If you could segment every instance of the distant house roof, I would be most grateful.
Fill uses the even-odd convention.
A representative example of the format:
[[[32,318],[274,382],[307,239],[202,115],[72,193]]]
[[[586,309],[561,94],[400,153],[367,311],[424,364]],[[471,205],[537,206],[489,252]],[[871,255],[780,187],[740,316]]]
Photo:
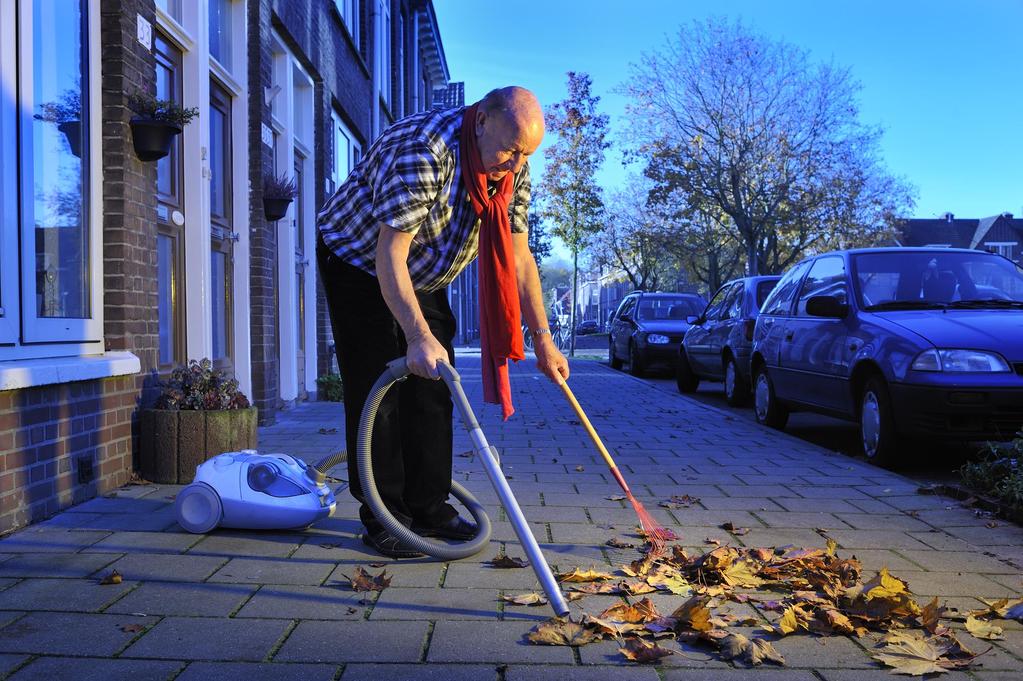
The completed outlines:
[[[1023,219],[1014,218],[1010,212],[979,219],[969,219],[955,218],[953,214],[947,213],[940,218],[926,219],[906,219],[901,228],[900,245],[908,246],[946,245],[950,247],[975,249],[980,247],[992,230],[998,227],[1017,233],[1019,239],[1023,242]]]

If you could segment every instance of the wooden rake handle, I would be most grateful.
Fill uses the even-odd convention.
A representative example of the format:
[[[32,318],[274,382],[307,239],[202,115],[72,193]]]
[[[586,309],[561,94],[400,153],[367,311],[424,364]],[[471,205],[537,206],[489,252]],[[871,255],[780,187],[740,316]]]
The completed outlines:
[[[569,387],[566,381],[562,380],[559,385],[570,403],[594,444],[611,470],[617,472],[617,466],[584,412],[582,408]]]

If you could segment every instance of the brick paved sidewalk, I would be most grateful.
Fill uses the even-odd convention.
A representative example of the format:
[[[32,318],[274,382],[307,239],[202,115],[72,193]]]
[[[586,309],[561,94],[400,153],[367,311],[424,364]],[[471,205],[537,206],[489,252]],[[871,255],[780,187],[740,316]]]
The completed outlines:
[[[548,679],[727,680],[751,677],[773,681],[837,681],[890,678],[856,639],[791,636],[775,642],[788,667],[744,671],[695,648],[667,658],[657,668],[625,664],[612,641],[573,648],[526,645],[522,635],[551,614],[548,608],[511,606],[498,601],[499,595],[538,589],[532,570],[495,570],[484,565],[503,545],[509,555],[524,556],[479,462],[459,455],[472,449],[464,432],[456,428],[455,475],[487,505],[495,524],[492,548],[463,561],[386,561],[363,549],[353,500],[342,491],[337,516],[305,532],[218,531],[205,536],[186,534],[174,523],[173,498],[180,487],[151,485],[126,488],[0,540],[0,677],[15,679],[173,679],[318,680],[411,679],[514,681]],[[740,420],[588,360],[573,363],[572,387],[635,492],[660,523],[679,533],[685,546],[703,553],[708,538],[738,546],[825,545],[819,528],[838,542],[840,556],[855,554],[869,571],[885,566],[907,581],[920,601],[936,595],[960,610],[980,607],[979,599],[1023,595],[1023,529],[1000,521],[994,529],[952,500],[917,494],[913,481]],[[530,360],[512,368],[517,414],[502,425],[494,407],[481,408],[478,354],[458,357],[463,383],[490,442],[501,450],[505,472],[553,568],[620,566],[638,556],[605,546],[611,536],[630,538],[637,521],[626,502],[607,499],[620,492],[558,389],[536,373]],[[342,446],[341,405],[317,402],[285,412],[275,426],[260,430],[260,450],[286,452],[314,461]],[[1010,681],[1023,669],[1023,626],[1002,621],[1006,631],[971,678]],[[365,599],[349,590],[345,574],[385,561],[392,586]],[[700,499],[689,509],[670,510],[657,505],[675,493]],[[595,595],[571,605],[595,614],[615,600]],[[97,578],[114,568],[124,576],[122,585],[100,586]],[[670,612],[681,598],[655,594],[657,607]],[[738,537],[718,528],[726,521],[752,530]],[[732,612],[761,616],[747,605],[732,604]],[[982,651],[987,646],[963,634],[964,643]],[[971,679],[961,671],[944,678]]]

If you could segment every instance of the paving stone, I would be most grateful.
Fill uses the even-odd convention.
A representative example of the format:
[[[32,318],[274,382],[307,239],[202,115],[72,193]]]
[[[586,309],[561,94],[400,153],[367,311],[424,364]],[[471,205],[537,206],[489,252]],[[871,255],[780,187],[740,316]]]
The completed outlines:
[[[0,593],[0,610],[51,610],[75,612],[97,612],[135,587],[139,583],[125,581],[119,584],[101,585],[98,580],[62,579],[27,579]]]
[[[649,666],[641,667],[599,666],[532,665],[510,665],[505,671],[504,677],[506,681],[639,681],[658,681],[659,677],[657,671]]]
[[[528,622],[477,622],[442,620],[436,623],[430,642],[427,658],[427,662],[489,662],[493,663],[570,664],[574,661],[571,649],[563,646],[538,646],[527,643],[525,635],[534,625]]]
[[[795,498],[799,498],[792,491],[783,485],[777,484],[773,485],[769,485],[747,484],[749,485],[720,485],[719,489],[730,497],[751,497],[768,498],[780,503],[782,498],[786,497]]]
[[[74,531],[66,529],[56,529],[48,527],[38,529],[33,526],[10,535],[0,540],[0,553],[73,553],[108,536],[109,532],[99,531]]]
[[[337,666],[330,664],[270,663],[217,662],[192,662],[179,676],[175,677],[175,681],[207,681],[211,679],[218,681],[333,681],[337,673]]]
[[[156,498],[151,494],[142,499],[98,497],[69,508],[66,512],[75,513],[101,513],[106,514],[127,513],[142,514],[165,511],[172,507],[174,499]]]
[[[346,589],[350,587],[350,578],[356,573],[356,568],[361,567],[372,575],[377,575],[386,571],[391,587],[435,587],[440,585],[442,576],[448,564],[436,561],[429,562],[395,561],[386,562],[382,561],[370,563],[342,563],[337,565],[322,586]]]
[[[122,653],[123,657],[136,658],[154,658],[190,660],[244,661],[260,662],[265,658],[290,625],[287,620],[274,620],[180,617],[168,617],[161,621]]]
[[[855,505],[857,500],[865,499],[869,499],[869,496],[855,488],[851,487],[843,487],[816,485],[810,486],[789,485],[789,488],[798,495],[805,498],[814,498],[847,500]]]
[[[86,577],[103,568],[109,567],[118,557],[108,554],[67,554],[45,553],[28,553],[14,556],[0,563],[0,577]]]
[[[397,664],[351,664],[346,666],[340,681],[407,681],[413,679],[417,681],[485,681],[498,678],[497,668],[493,665],[481,665]]]
[[[827,534],[836,540],[842,548],[849,549],[869,548],[876,549],[919,549],[924,548],[917,539],[903,531],[873,530],[860,530],[832,529]]]
[[[274,662],[362,662],[377,663],[383,660],[392,663],[419,662],[427,632],[428,622],[374,621],[342,622],[310,621],[300,621],[274,657]]]
[[[83,655],[111,657],[140,634],[129,625],[151,626],[157,622],[157,618],[131,615],[33,612],[3,628],[0,634],[0,652],[51,655]]]
[[[775,649],[785,658],[786,666],[792,668],[805,668],[868,669],[877,667],[867,651],[851,639],[839,636],[831,637],[821,637],[805,635],[791,635],[774,640],[770,636],[764,637],[770,640]],[[745,630],[739,630],[748,637],[757,636],[756,632]]]
[[[757,512],[766,511],[781,511],[783,508],[771,499],[766,497],[708,497],[706,498],[701,498],[701,504],[709,510],[736,510]]]
[[[370,621],[398,619],[403,620],[481,619],[496,619],[499,614],[498,591],[493,589],[419,588],[397,588],[389,587],[380,593],[370,616]]]
[[[148,531],[159,532],[177,526],[176,516],[172,509],[140,514],[132,512],[122,513],[105,513],[94,519],[81,525],[79,530],[99,530],[111,532],[132,531]]]
[[[944,530],[949,534],[978,546],[1012,546],[1017,547],[1023,545],[1023,528],[1016,527],[999,521],[994,521],[999,523],[995,528],[981,527],[948,527]]]
[[[144,613],[149,615],[184,616],[225,617],[237,610],[259,588],[252,585],[172,582],[151,582],[145,583],[109,607],[106,612],[127,613]]]
[[[966,551],[970,550],[981,551],[985,550],[979,548],[960,538],[954,537],[939,530],[934,530],[926,532],[911,532],[907,534],[924,544],[929,548],[941,551]],[[1000,547],[996,547],[989,550],[1000,550]]]
[[[52,530],[57,529],[67,529],[76,528],[101,516],[99,513],[75,513],[63,512],[36,524],[32,528]]]
[[[1015,596],[1013,589],[1002,585],[987,576],[962,572],[924,572],[902,571],[897,575],[902,579],[908,582],[911,591],[918,596],[959,596],[990,599]]]
[[[875,529],[913,531],[927,531],[933,527],[929,524],[905,514],[839,513],[836,517],[855,529],[871,530]]]
[[[172,661],[139,660],[67,657],[39,657],[13,675],[7,678],[11,681],[52,681],[56,679],[73,679],[77,681],[163,681],[175,675],[183,666],[184,662]]]
[[[191,548],[188,553],[192,555],[213,555],[229,557],[239,556],[248,557],[287,557],[295,551],[303,539],[303,535],[298,532],[283,534],[265,532],[261,533],[227,530],[219,530],[214,533],[206,535],[204,539]]]
[[[810,529],[790,528],[760,529],[754,527],[747,533],[737,538],[744,547],[777,547],[791,545],[808,548],[824,548],[827,540],[819,534]]]
[[[886,567],[892,572],[900,572],[904,570],[919,570],[921,566],[904,557],[905,549],[898,552],[880,549],[857,549],[853,550],[838,550],[837,555],[842,558],[855,556],[861,563],[865,571],[874,572],[879,571],[882,567]]]
[[[752,669],[665,669],[663,675],[663,681],[748,681],[751,677],[759,681],[820,681],[811,671],[805,671],[769,668],[760,667]],[[885,681],[891,681],[890,677]]]
[[[849,529],[850,526],[829,512],[816,513],[812,512],[770,511],[758,511],[754,515],[766,525],[773,528],[800,528]]]
[[[128,553],[132,552],[147,553],[181,553],[202,539],[200,535],[170,532],[128,531],[126,532],[116,532],[82,549],[81,553],[101,552],[110,553]]]
[[[567,544],[554,544],[540,543],[541,552],[552,570],[559,571],[568,571],[575,567],[607,566],[607,561],[600,546]],[[517,554],[509,549],[509,555],[525,558],[525,554]]]
[[[523,513],[529,523],[541,522],[584,523],[590,522],[582,506],[593,506],[588,501],[596,495],[579,495],[581,498],[578,502],[578,507],[549,505],[543,506],[520,506]]]
[[[234,617],[277,618],[316,620],[353,620],[363,618],[375,600],[375,593],[355,593],[350,587],[343,589],[338,586],[321,587],[301,586],[262,586],[237,613]]]
[[[116,569],[125,580],[153,581],[203,581],[211,575],[225,562],[223,558],[203,556],[142,554],[128,554],[110,565],[110,569]],[[103,554],[92,554],[84,557],[104,558]],[[0,564],[0,573],[5,565]]]
[[[1007,574],[1018,575],[1020,571],[993,557],[986,556],[981,553],[974,551],[957,552],[949,551],[927,551],[904,549],[899,552],[926,570],[943,571],[964,571],[989,574]]]
[[[232,558],[207,580],[213,582],[305,585],[321,585],[335,568],[333,564],[318,562],[313,563],[299,560],[279,559]],[[212,560],[221,560],[219,557]]]
[[[444,588],[481,588],[513,590],[535,590],[539,588],[539,583],[535,573],[531,567],[521,568],[495,568],[485,564],[477,563],[452,563],[448,568],[444,578]]]

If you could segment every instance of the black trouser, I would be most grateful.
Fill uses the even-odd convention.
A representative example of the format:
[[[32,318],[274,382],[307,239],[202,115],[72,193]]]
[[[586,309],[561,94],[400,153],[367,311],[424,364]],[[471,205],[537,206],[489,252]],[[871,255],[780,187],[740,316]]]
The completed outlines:
[[[430,525],[448,521],[457,513],[447,502],[452,472],[452,401],[445,383],[412,376],[389,390],[378,411],[372,437],[373,470],[377,489],[387,508],[402,524],[419,523]],[[359,480],[356,451],[357,433],[361,412],[372,387],[390,361],[407,353],[407,344],[403,333],[384,301],[377,278],[339,259],[317,238],[317,259],[328,305],[343,386],[350,490],[361,503],[360,518],[371,535],[382,529],[366,503]],[[448,352],[449,362],[454,363],[453,341],[456,323],[444,290],[432,293],[416,293],[418,302],[432,333]]]

